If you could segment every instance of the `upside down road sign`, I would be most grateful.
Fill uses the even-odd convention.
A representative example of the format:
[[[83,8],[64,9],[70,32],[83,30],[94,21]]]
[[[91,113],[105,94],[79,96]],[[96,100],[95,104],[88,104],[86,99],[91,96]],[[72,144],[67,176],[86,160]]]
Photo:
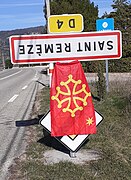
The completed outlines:
[[[49,16],[48,21],[48,28],[50,33],[56,33],[71,32],[81,32],[83,29],[83,16],[80,14],[65,14],[61,15],[53,15]]]
[[[90,60],[104,60],[108,58],[109,59],[118,59],[120,58],[122,54],[122,50],[121,33],[120,31],[112,31],[106,32],[108,31],[104,32],[96,32],[84,33],[62,34],[51,34],[33,35],[11,36],[10,39],[10,49],[11,59],[12,63],[16,64],[39,63],[45,63],[66,61],[75,60],[85,61]]]
[[[89,135],[90,134],[85,134],[87,135],[75,135],[67,136],[59,137],[55,137],[58,141],[64,145],[68,150],[69,148],[69,150],[74,152],[78,150],[81,146],[87,139]],[[44,127],[44,129],[50,133],[51,131],[51,122],[50,111],[40,120],[40,124]],[[95,111],[96,121],[96,125],[100,125],[99,124],[103,119],[103,118],[99,113]]]

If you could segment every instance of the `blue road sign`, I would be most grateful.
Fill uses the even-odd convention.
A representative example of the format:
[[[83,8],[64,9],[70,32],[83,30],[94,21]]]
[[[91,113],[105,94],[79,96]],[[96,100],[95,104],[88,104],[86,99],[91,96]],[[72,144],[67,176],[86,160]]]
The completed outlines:
[[[108,18],[104,19],[100,19],[96,20],[96,30],[99,31],[105,31],[108,30],[106,31],[110,30],[114,30],[114,19],[112,18]]]
[[[105,19],[100,19],[96,20],[96,30],[99,31],[107,31],[114,30],[114,19],[112,18],[107,18]],[[109,77],[108,72],[108,60],[106,60],[106,90],[108,93],[109,89],[109,80],[108,75]]]

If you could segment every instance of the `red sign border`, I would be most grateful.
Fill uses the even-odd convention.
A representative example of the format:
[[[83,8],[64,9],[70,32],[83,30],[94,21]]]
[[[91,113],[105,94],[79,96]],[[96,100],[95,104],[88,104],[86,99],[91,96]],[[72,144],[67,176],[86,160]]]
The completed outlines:
[[[13,64],[18,64],[35,63],[47,63],[61,61],[78,60],[82,61],[95,60],[115,59],[117,59],[121,58],[122,54],[121,32],[119,31],[108,31],[104,32],[106,31],[102,32],[91,32],[85,33],[61,34],[51,34],[33,35],[29,35],[15,36],[11,36],[10,38],[10,42],[11,48],[10,46],[11,59]],[[88,37],[93,36],[91,37],[102,36],[109,36],[111,35],[115,35],[117,36],[118,44],[117,43],[118,54],[116,55],[109,55],[93,56],[77,57],[59,58],[55,58],[37,59],[31,59],[17,60],[15,57],[15,52],[14,41],[17,40],[23,40],[44,39],[67,38],[84,37]]]

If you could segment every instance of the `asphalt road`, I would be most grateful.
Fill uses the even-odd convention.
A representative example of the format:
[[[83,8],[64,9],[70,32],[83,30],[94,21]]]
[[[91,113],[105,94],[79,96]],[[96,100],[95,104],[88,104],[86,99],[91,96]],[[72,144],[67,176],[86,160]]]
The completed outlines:
[[[15,68],[7,70],[0,72],[0,180],[2,180],[6,179],[7,172],[9,167],[12,163],[14,158],[19,156],[20,155],[22,151],[24,151],[26,144],[24,140],[25,128],[26,127],[18,126],[15,125],[24,120],[28,120],[31,109],[34,102],[35,96],[38,89],[43,87],[42,83],[47,84],[48,86],[49,82],[48,77],[40,73],[40,72],[43,67],[29,67],[27,68]]]

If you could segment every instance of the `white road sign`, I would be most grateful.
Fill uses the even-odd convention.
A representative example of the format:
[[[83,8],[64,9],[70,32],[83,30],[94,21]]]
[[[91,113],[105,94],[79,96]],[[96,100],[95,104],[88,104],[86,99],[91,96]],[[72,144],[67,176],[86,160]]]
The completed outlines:
[[[109,31],[104,32],[95,32],[85,33],[63,34],[51,34],[33,35],[11,36],[10,39],[10,50],[12,63],[16,64],[33,63],[45,63],[61,61],[79,60],[83,61],[92,60],[103,60],[108,58],[109,59],[118,59],[120,58],[122,54],[122,50],[121,33],[120,31]]]
[[[76,151],[80,148],[81,145],[85,142],[89,135],[75,135],[71,136],[67,136],[59,137],[54,137],[60,142],[71,151],[75,152]],[[46,130],[50,133],[51,131],[51,121],[50,112],[48,112],[40,121],[40,123],[45,129]],[[101,122],[103,118],[99,113],[95,111],[96,121],[96,125],[97,125]]]

